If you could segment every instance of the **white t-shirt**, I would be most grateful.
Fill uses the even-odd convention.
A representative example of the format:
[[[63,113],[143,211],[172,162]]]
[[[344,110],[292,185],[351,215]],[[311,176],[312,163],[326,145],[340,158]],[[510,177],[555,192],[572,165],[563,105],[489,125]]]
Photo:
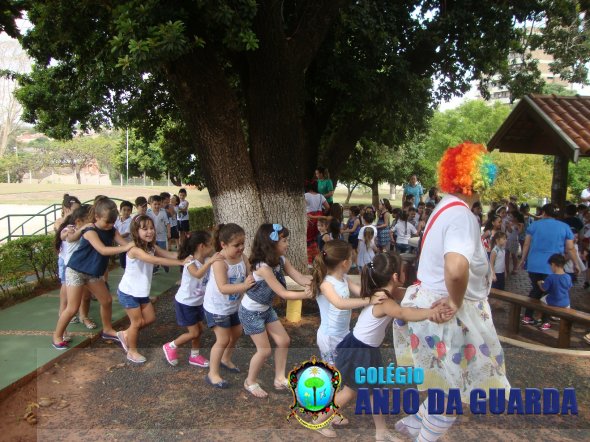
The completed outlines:
[[[456,201],[463,203],[460,199],[452,195],[447,195],[435,208],[427,224],[425,231],[432,225],[428,232],[420,257],[418,272],[418,277],[423,287],[436,293],[447,293],[444,277],[444,256],[448,253],[452,252],[460,254],[469,261],[469,277],[465,299],[475,301],[487,298],[491,287],[491,270],[486,252],[481,241],[479,224],[476,217],[465,204],[451,207],[445,210],[439,217],[435,219],[436,214],[448,204]]]
[[[243,298],[241,303],[244,308],[250,311],[254,311],[261,312],[267,311],[270,307],[269,305],[259,303],[251,299],[246,292]],[[262,267],[271,267],[264,263],[259,263],[256,268],[256,269],[253,273],[253,277],[256,283],[264,279],[264,278],[255,272]],[[272,270],[279,271],[281,266],[279,265]],[[283,259],[281,256],[281,260]]]
[[[148,214],[154,222],[156,233],[156,241],[161,242],[166,242],[168,238],[167,231],[167,226],[169,222],[168,216],[165,210],[160,209],[157,215],[154,211],[149,211]]]
[[[175,300],[181,304],[189,306],[199,306],[204,303],[205,289],[210,271],[205,274],[203,278],[199,279],[192,276],[189,271],[188,268],[193,265],[199,270],[204,266],[196,259],[185,264],[180,286],[175,296]]]
[[[189,220],[189,217],[187,209],[188,207],[188,201],[184,200],[179,202],[177,214],[178,214],[177,217],[178,221],[185,221]],[[186,212],[182,212],[182,211],[186,211]]]
[[[408,241],[412,235],[417,235],[417,229],[408,220],[407,224],[405,221],[398,221],[394,226],[393,230],[396,236],[396,244],[408,244]]]
[[[589,188],[585,188],[581,193],[581,197],[584,198],[590,198],[590,190],[587,189]],[[590,202],[586,201],[581,202],[587,206],[590,206]]]
[[[127,236],[123,238],[128,242],[132,242],[132,238],[130,233],[131,223],[133,219],[130,215],[126,220],[122,221],[120,217],[117,218],[114,225],[115,228],[122,236],[128,233],[130,234]]]
[[[494,272],[497,273],[504,273],[506,269],[505,262],[505,249],[497,246],[496,246],[492,249],[492,253],[496,252],[496,257],[494,263]]]
[[[323,203],[327,201],[325,197],[321,194],[317,194],[305,193],[306,209],[306,213],[323,210]]]

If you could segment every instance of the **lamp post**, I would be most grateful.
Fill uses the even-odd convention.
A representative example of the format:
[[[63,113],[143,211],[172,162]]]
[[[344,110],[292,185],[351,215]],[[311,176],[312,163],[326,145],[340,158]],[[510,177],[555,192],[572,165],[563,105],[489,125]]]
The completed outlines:
[[[129,183],[129,176],[128,178],[129,172],[129,139],[128,128],[126,128],[126,185],[130,184]]]

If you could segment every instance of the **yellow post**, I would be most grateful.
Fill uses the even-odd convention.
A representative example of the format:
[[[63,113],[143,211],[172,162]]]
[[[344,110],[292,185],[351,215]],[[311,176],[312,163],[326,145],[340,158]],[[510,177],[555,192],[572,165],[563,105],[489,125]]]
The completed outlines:
[[[302,300],[287,300],[286,315],[286,319],[291,322],[296,323],[300,322],[301,320],[302,304]]]

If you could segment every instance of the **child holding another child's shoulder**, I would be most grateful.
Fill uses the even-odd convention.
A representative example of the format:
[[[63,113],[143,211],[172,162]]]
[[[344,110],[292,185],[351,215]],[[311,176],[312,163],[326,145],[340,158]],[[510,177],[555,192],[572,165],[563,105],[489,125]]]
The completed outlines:
[[[202,231],[190,232],[177,255],[180,260],[191,256],[194,258],[185,264],[180,286],[176,294],[174,302],[178,326],[187,327],[187,332],[164,345],[163,350],[167,361],[174,366],[178,365],[177,348],[191,340],[191,351],[189,359],[189,364],[205,368],[209,366],[209,362],[200,352],[200,338],[204,330],[204,321],[205,315],[203,305],[206,287],[209,276],[210,269],[213,263],[224,259],[220,252],[212,256],[214,249],[212,238],[208,232]]]
[[[254,396],[260,398],[268,397],[268,393],[259,386],[257,378],[265,362],[271,354],[270,336],[276,344],[274,360],[275,369],[274,382],[274,389],[289,391],[289,385],[285,374],[290,339],[275,311],[272,304],[276,294],[281,298],[294,300],[311,298],[310,278],[297,271],[285,256],[289,243],[289,230],[279,224],[262,224],[259,228],[253,241],[250,262],[255,282],[254,286],[248,289],[242,300],[238,313],[245,334],[250,336],[256,346],[256,352],[251,358],[247,377],[244,383],[244,388]],[[288,291],[284,274],[288,275],[296,282],[306,288],[301,292]]]
[[[126,330],[117,332],[117,337],[127,355],[127,359],[134,363],[144,363],[147,359],[138,352],[137,343],[139,330],[155,321],[155,312],[149,297],[151,286],[154,265],[183,265],[182,261],[176,259],[176,255],[156,245],[156,230],[152,218],[147,215],[141,215],[134,218],[131,226],[132,248],[127,252],[125,272],[119,284],[117,292],[120,304],[124,307],[130,321],[130,325]]]

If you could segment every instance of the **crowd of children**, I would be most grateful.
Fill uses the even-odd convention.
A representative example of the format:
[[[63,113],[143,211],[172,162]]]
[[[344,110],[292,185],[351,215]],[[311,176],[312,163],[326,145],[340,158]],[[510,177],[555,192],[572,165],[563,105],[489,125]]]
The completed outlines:
[[[166,269],[180,265],[182,274],[174,302],[177,324],[186,330],[162,346],[164,358],[174,367],[179,363],[177,348],[191,342],[188,364],[209,369],[204,380],[213,387],[223,389],[229,386],[222,369],[236,373],[242,371],[231,359],[238,340],[243,333],[251,338],[256,347],[244,381],[244,388],[256,398],[268,396],[258,380],[262,366],[271,355],[271,339],[275,343],[273,388],[287,391],[286,365],[290,340],[273,307],[275,294],[284,299],[316,299],[319,309],[320,323],[317,333],[317,345],[324,360],[340,369],[345,387],[337,393],[337,402],[341,407],[354,398],[354,367],[359,366],[382,366],[379,349],[384,339],[385,330],[394,317],[404,321],[432,320],[436,322],[448,320],[454,314],[446,304],[433,309],[401,308],[396,293],[404,281],[399,253],[413,252],[409,239],[422,233],[434,206],[434,202],[414,204],[410,196],[400,209],[393,209],[388,200],[380,200],[379,208],[352,206],[347,224],[342,223],[343,210],[337,203],[330,206],[330,215],[317,216],[319,250],[312,262],[311,276],[300,274],[286,257],[289,241],[289,229],[279,224],[261,224],[253,238],[251,251],[245,256],[246,233],[239,225],[231,223],[218,225],[213,234],[203,231],[189,232],[187,192],[182,189],[177,197],[165,193],[148,198],[138,197],[135,201],[135,215],[131,202],[124,201],[118,206],[106,196],[98,196],[92,205],[82,205],[77,198],[65,194],[62,218],[56,222],[56,248],[59,252],[59,272],[62,283],[59,316],[52,342],[54,349],[62,350],[68,347],[67,325],[77,316],[89,329],[97,326],[88,316],[88,305],[91,293],[99,301],[103,339],[119,342],[130,362],[140,364],[147,359],[137,351],[140,330],[155,321],[155,312],[149,297],[153,275],[159,265]],[[472,207],[482,226],[482,239],[489,254],[494,286],[502,290],[512,261],[512,273],[518,269],[513,260],[518,256],[523,233],[534,218],[528,211],[528,205],[510,202],[492,205],[484,223],[480,205]],[[572,278],[563,255],[553,255],[549,260],[553,273],[538,284],[547,295],[542,299],[546,304],[568,307]],[[112,300],[105,276],[109,258],[118,254],[124,273],[117,289],[118,299],[129,317],[128,329],[115,331],[111,323]],[[590,237],[590,214],[585,206],[574,213],[571,208],[567,212],[581,221],[579,253],[584,257]],[[200,338],[207,324],[216,337],[208,360],[201,352]],[[377,440],[386,440],[388,436],[384,421],[377,416],[375,422]],[[287,289],[285,274],[305,288],[296,293]],[[347,276],[355,264],[361,275],[361,285],[354,284]],[[352,309],[362,309],[354,330],[350,328]],[[332,426],[318,429],[326,437],[336,437]],[[176,250],[171,250],[170,241],[177,239]],[[347,424],[345,419],[334,424]]]

